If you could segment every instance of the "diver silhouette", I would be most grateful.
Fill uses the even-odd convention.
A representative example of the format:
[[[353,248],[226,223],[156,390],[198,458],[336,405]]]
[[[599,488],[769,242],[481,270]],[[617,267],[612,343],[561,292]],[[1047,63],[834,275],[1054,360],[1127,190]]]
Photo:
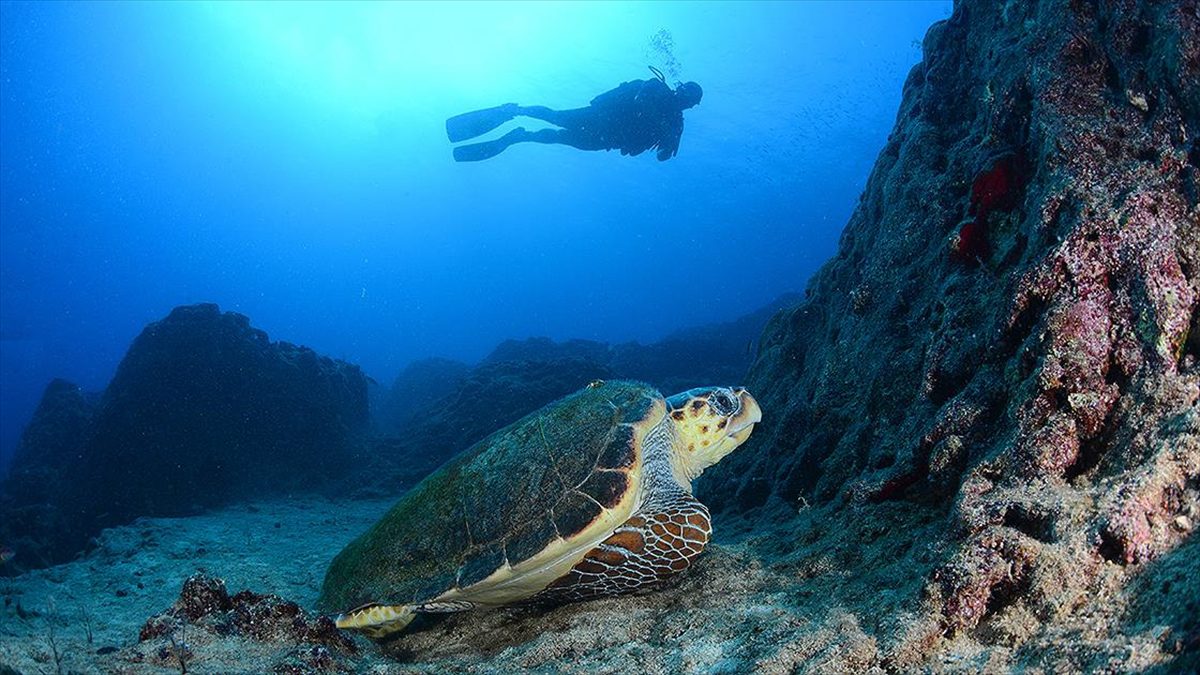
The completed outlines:
[[[588,107],[558,111],[544,106],[521,106],[513,103],[459,115],[446,120],[446,131],[451,142],[459,142],[487,133],[518,116],[525,116],[545,121],[560,127],[529,131],[520,126],[493,140],[455,147],[453,151],[454,159],[459,162],[478,161],[494,157],[515,143],[530,142],[567,145],[583,150],[620,150],[621,154],[635,156],[656,147],[658,161],[665,161],[676,155],[683,130],[683,111],[698,104],[702,96],[701,86],[694,82],[681,83],[674,89],[667,85],[661,73],[652,67],[656,79],[629,81],[592,99]]]

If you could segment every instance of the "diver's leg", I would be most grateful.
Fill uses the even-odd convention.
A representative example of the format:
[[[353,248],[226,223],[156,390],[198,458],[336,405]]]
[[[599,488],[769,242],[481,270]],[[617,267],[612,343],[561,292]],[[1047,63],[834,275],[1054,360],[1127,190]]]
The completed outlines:
[[[563,144],[583,150],[601,150],[610,147],[600,139],[574,129],[542,129],[532,132],[519,127],[494,140],[480,143],[459,146],[453,149],[454,160],[461,162],[479,161],[496,156],[513,144],[523,142],[532,142],[546,144]]]
[[[534,139],[530,137],[535,136],[523,128],[518,127],[496,139],[479,143],[461,145],[453,149],[453,154],[455,161],[462,162],[480,161],[496,156],[515,143]],[[552,141],[539,141],[543,142],[554,142]]]
[[[608,145],[595,136],[576,129],[542,129],[534,132],[524,131],[524,137],[520,140],[548,144],[561,144],[588,151],[608,149]]]
[[[578,126],[586,116],[588,108],[582,108],[566,110],[556,110],[543,106],[517,106],[515,115],[522,115],[545,121],[561,127],[571,127]]]

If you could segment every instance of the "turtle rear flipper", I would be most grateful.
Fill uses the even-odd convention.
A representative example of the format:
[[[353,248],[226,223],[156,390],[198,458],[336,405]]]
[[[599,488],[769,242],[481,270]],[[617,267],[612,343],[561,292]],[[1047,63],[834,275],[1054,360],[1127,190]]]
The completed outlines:
[[[652,588],[669,577],[685,570],[704,549],[711,534],[709,511],[701,502],[683,493],[674,493],[648,505],[631,517],[610,536],[589,552],[569,572],[532,598],[534,603],[573,601],[642,591]]]
[[[416,613],[416,608],[410,605],[384,605],[372,602],[340,615],[335,620],[336,626],[341,629],[358,631],[374,639],[379,639],[402,630],[412,621]]]

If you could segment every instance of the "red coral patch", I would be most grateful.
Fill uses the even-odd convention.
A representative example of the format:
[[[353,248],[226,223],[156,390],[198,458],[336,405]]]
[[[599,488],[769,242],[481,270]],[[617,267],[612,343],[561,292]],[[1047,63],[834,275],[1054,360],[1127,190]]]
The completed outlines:
[[[979,220],[985,220],[988,214],[997,210],[1008,210],[1014,208],[1017,204],[1023,184],[1023,177],[1016,154],[1010,153],[996,158],[988,169],[977,175],[972,186],[970,207],[968,213],[977,216]]]
[[[950,255],[952,260],[962,263],[970,263],[983,260],[990,254],[990,248],[986,234],[986,228],[979,219],[968,221],[962,225],[958,233],[951,237],[950,244]]]

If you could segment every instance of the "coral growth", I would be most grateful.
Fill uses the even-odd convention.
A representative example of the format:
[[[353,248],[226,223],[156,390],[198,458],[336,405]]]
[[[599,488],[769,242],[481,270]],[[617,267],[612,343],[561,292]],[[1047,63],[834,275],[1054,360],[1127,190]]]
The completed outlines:
[[[204,657],[200,644],[213,639],[242,639],[257,642],[289,645],[293,648],[278,665],[277,672],[313,672],[309,668],[320,670],[335,669],[340,658],[355,654],[357,650],[353,642],[337,628],[329,617],[308,614],[295,603],[270,594],[258,594],[245,590],[229,596],[223,580],[196,573],[184,582],[180,595],[171,608],[148,619],[139,632],[138,640],[146,649],[135,648],[125,658],[132,661],[147,660],[167,664],[187,660],[203,661]]]
[[[972,263],[987,259],[991,252],[989,241],[989,216],[994,212],[1011,210],[1017,206],[1023,193],[1025,178],[1022,169],[1023,158],[1015,152],[1007,152],[993,159],[986,168],[978,173],[973,181],[967,210],[968,218],[950,238],[950,255],[952,260],[961,263]]]
[[[995,157],[986,168],[977,174],[972,184],[968,213],[983,221],[994,211],[1007,211],[1017,206],[1024,186],[1024,178],[1021,168],[1022,159],[1016,152],[1008,152]]]

